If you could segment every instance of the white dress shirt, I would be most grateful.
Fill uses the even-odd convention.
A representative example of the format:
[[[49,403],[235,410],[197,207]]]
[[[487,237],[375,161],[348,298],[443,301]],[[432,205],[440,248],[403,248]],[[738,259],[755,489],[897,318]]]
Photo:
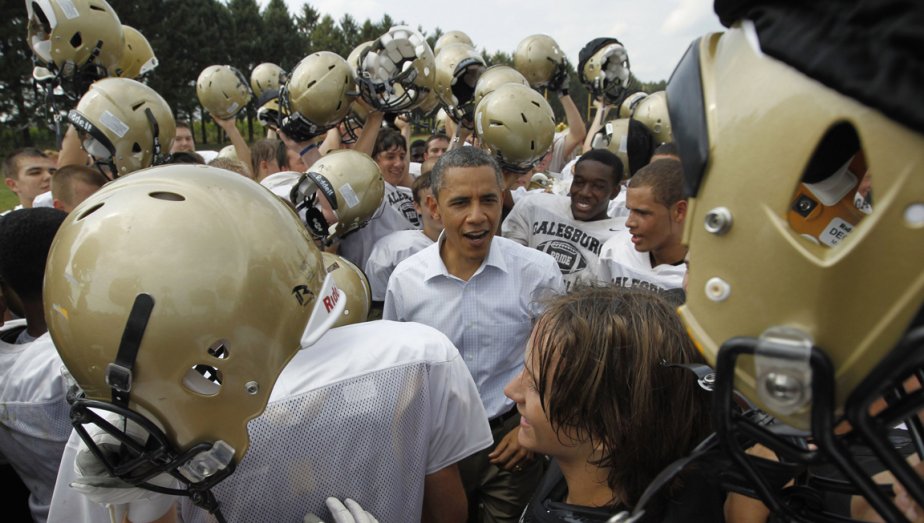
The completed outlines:
[[[434,327],[444,333],[459,350],[474,379],[489,419],[509,411],[514,403],[503,395],[503,388],[522,370],[524,353],[533,322],[541,310],[539,300],[552,293],[562,293],[565,287],[556,261],[547,254],[500,237],[494,237],[487,257],[469,280],[465,281],[450,274],[440,256],[440,246],[445,239],[444,233],[437,242],[400,263],[392,274],[387,287],[383,317],[391,320],[420,322]]]

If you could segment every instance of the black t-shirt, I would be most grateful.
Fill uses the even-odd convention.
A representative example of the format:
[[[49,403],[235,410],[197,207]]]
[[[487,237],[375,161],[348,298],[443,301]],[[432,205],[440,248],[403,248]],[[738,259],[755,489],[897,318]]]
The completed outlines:
[[[662,507],[649,507],[648,516],[644,518],[644,523],[720,523],[724,521],[724,504],[725,494],[717,484],[706,475],[693,471],[685,476],[681,490]],[[600,508],[576,506],[564,502],[568,492],[566,483],[557,462],[553,460],[520,519],[520,523],[582,523],[605,522],[614,514],[630,509],[624,506],[615,506]]]

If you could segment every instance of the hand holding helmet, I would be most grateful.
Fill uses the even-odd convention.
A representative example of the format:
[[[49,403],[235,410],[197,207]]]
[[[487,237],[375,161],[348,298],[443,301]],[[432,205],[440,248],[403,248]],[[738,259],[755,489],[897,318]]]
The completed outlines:
[[[92,425],[87,432],[96,447],[93,451],[82,440],[75,461],[75,479],[70,486],[95,503],[106,506],[117,505],[116,510],[125,513],[132,522],[145,523],[158,519],[166,513],[175,502],[175,496],[137,487],[112,475],[105,462],[93,452],[99,450],[105,457],[106,462],[118,463],[122,441],[107,432],[99,425]],[[142,447],[146,436],[144,430],[134,423],[109,411],[102,416],[106,422],[117,428]],[[146,482],[164,489],[177,490],[181,487],[179,481],[167,474],[162,473]]]

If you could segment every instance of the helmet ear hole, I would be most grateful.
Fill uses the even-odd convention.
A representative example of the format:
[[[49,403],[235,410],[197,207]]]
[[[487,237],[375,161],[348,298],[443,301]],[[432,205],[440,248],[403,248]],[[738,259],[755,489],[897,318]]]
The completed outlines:
[[[142,149],[139,143],[135,142],[132,146],[132,152],[134,153],[138,153],[142,152]]]
[[[214,366],[203,364],[197,364],[188,370],[183,379],[183,385],[192,392],[206,396],[216,396],[221,390],[222,379],[221,372]]]
[[[230,352],[227,347],[228,347],[228,342],[222,339],[215,342],[207,349],[208,354],[218,359],[225,359],[230,356]]]
[[[872,209],[866,196],[871,196],[866,183],[861,191],[861,185],[868,171],[858,134],[853,126],[846,122],[838,122],[828,129],[817,145],[794,192],[787,214],[789,225],[795,233],[814,244],[833,248],[846,238]]]
[[[69,42],[71,46],[75,48],[75,49],[80,47],[82,43],[82,37],[80,32],[76,32],[72,37]]]

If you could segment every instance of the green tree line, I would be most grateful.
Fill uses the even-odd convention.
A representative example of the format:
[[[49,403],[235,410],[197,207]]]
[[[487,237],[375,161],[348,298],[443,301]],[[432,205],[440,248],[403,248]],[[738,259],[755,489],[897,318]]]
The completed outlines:
[[[179,119],[193,120],[203,115],[195,93],[195,81],[202,69],[212,64],[228,64],[238,68],[247,78],[254,67],[263,62],[274,62],[289,72],[304,57],[316,51],[328,50],[345,57],[360,43],[376,38],[395,25],[404,25],[405,21],[395,21],[387,14],[377,21],[367,20],[360,22],[348,14],[338,21],[305,3],[299,12],[291,13],[283,0],[270,0],[262,10],[256,0],[146,0],[142,2],[123,0],[108,0],[124,24],[136,28],[146,36],[159,59],[159,65],[145,81],[165,98]],[[32,55],[26,41],[26,10],[22,0],[2,0],[5,23],[0,28],[0,111],[0,151],[32,144],[52,145],[54,135],[50,128],[52,123],[31,77]],[[588,108],[588,93],[578,80],[572,64],[570,92],[579,107]],[[512,64],[511,53],[482,51],[488,64]],[[418,30],[427,37],[432,46],[442,33],[441,29],[426,30],[418,25]],[[559,121],[564,117],[556,96],[548,96]],[[252,139],[254,110],[251,106],[246,116]],[[636,82],[636,86],[650,92],[661,85],[647,85]],[[199,127],[203,142],[207,142],[204,125]]]

